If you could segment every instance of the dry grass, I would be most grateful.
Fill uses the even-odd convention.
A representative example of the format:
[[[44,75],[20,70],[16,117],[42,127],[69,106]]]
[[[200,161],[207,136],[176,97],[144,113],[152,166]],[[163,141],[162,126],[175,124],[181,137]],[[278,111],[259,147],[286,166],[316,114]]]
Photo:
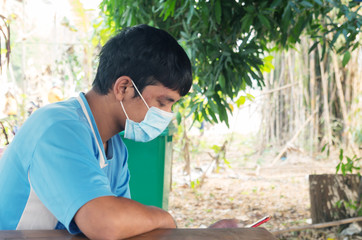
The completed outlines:
[[[271,152],[265,156],[249,155],[244,151],[249,151],[246,146],[241,152],[240,143],[234,141],[228,148],[227,158],[232,159],[230,168],[224,165],[217,172],[209,173],[201,186],[190,187],[190,177],[182,174],[183,161],[175,161],[173,168],[173,189],[170,194],[169,208],[178,223],[179,227],[190,228],[206,227],[218,220],[225,218],[237,218],[241,226],[245,226],[269,214],[273,218],[262,226],[271,231],[304,225],[311,223],[308,174],[321,173],[334,173],[336,164],[335,160],[318,160],[309,156],[302,151],[289,151],[286,160],[278,162],[275,166],[267,166],[268,161],[276,154]],[[281,239],[338,239],[338,228],[307,230],[295,233],[287,233],[277,237]],[[200,151],[193,155],[192,178],[196,184],[196,179],[207,167],[211,161],[211,157]]]

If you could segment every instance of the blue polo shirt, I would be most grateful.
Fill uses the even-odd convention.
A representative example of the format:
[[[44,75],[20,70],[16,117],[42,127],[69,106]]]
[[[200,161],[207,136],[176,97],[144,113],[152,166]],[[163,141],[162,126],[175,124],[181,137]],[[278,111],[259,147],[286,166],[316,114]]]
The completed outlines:
[[[79,208],[92,199],[104,196],[120,196],[130,198],[129,181],[130,177],[127,162],[127,149],[118,134],[111,138],[108,142],[107,153],[105,153],[102,142],[91,111],[83,93],[79,95],[84,104],[94,128],[95,137],[78,100],[74,98],[61,102],[48,105],[41,108],[34,112],[20,129],[0,160],[0,230],[31,229],[53,229],[65,227],[71,233],[78,233],[79,229],[73,219]],[[104,154],[106,164],[100,165],[100,154]],[[96,137],[101,145],[101,153],[98,147]]]

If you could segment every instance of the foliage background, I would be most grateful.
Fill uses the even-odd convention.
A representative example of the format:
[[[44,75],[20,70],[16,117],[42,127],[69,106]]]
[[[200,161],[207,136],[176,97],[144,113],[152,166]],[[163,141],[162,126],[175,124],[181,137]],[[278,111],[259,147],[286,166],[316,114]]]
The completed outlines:
[[[103,0],[100,6],[109,29],[119,29],[129,26],[144,23],[165,29],[175,37],[186,50],[193,63],[195,80],[192,91],[180,106],[179,125],[183,116],[193,115],[193,121],[216,123],[223,122],[229,126],[229,117],[235,108],[239,108],[245,103],[246,99],[253,100],[253,96],[248,93],[248,89],[253,88],[263,89],[268,93],[263,96],[263,122],[260,133],[260,152],[271,146],[281,147],[286,144],[296,144],[313,152],[318,151],[327,143],[328,149],[339,144],[349,148],[356,154],[360,153],[361,137],[360,121],[361,117],[361,85],[358,80],[361,69],[358,64],[360,53],[360,32],[362,21],[360,3],[355,1],[331,0],[326,1],[314,0],[293,1],[271,0],[258,1],[184,0],[147,1],[143,0],[133,1],[121,1]],[[303,124],[313,115],[309,125]],[[306,126],[311,126],[310,131],[305,131]]]
[[[9,68],[3,68],[0,80],[0,109],[5,103],[5,94],[8,90],[14,94],[17,104],[17,115],[11,118],[3,112],[0,118],[3,125],[0,130],[9,134],[10,139],[25,119],[38,107],[48,103],[47,94],[53,86],[59,86],[64,99],[88,89],[93,78],[99,50],[106,40],[121,28],[141,23],[145,23],[163,28],[175,36],[191,58],[194,66],[194,83],[192,91],[178,107],[178,132],[174,134],[175,180],[172,193],[174,214],[185,226],[200,227],[222,217],[235,217],[247,221],[255,220],[271,212],[276,220],[267,225],[268,229],[306,224],[309,216],[308,187],[305,175],[312,173],[334,173],[338,157],[334,158],[333,147],[345,147],[345,153],[352,157],[347,150],[359,154],[362,143],[362,113],[361,109],[362,93],[362,68],[360,40],[361,12],[360,3],[351,1],[319,0],[294,1],[276,0],[264,1],[198,0],[171,0],[103,1],[101,5],[92,10],[86,6],[87,1],[68,1],[69,8],[63,9],[55,1],[38,0],[2,1],[1,10],[10,22],[12,51]],[[38,17],[43,16],[52,27],[42,31],[38,29],[39,22],[34,22],[31,8],[38,1],[48,6],[47,11],[40,7]],[[244,120],[254,113],[258,116],[258,135],[251,131],[242,136],[234,130],[244,124],[244,130],[252,127],[250,122]],[[325,162],[319,151],[324,148],[332,153]],[[5,143],[4,134],[0,132],[0,152]],[[277,165],[269,168],[264,166],[273,162]],[[1,51],[4,65],[5,51]],[[71,17],[62,14],[71,12]],[[1,41],[2,50],[6,47]]]
[[[9,68],[2,72],[2,84],[15,91],[18,98],[18,126],[34,108],[47,103],[46,93],[54,86],[61,87],[64,99],[90,87],[97,64],[97,53],[106,40],[121,28],[137,24],[144,23],[165,29],[178,39],[191,58],[194,68],[194,84],[191,92],[178,107],[178,120],[180,136],[189,128],[181,122],[192,115],[192,122],[207,123],[224,123],[230,127],[230,117],[248,102],[254,102],[262,116],[259,139],[258,151],[262,152],[271,147],[281,148],[288,143],[314,152],[319,150],[326,144],[330,146],[345,145],[356,153],[362,141],[361,118],[361,85],[358,80],[361,70],[359,47],[361,22],[360,3],[340,0],[269,1],[222,1],[218,0],[204,1],[185,0],[149,1],[119,1],[103,0],[99,6],[100,14],[83,6],[83,1],[69,1],[70,18],[54,12],[53,27],[46,37],[38,34],[27,34],[33,27],[26,10],[31,6],[24,0],[10,6],[3,5],[3,12],[9,11],[8,18],[12,26],[12,59]],[[40,61],[30,60],[40,52],[50,52]],[[303,129],[293,141],[296,132],[310,125],[309,132]],[[314,118],[304,127],[305,122],[312,114]],[[23,9],[22,15],[14,9]],[[60,7],[53,3],[53,9]]]

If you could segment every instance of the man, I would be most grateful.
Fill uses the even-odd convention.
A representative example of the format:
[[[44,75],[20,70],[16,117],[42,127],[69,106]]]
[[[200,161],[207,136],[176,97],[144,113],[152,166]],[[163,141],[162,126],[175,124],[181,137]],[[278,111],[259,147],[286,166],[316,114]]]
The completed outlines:
[[[152,140],[164,130],[172,119],[171,106],[188,92],[192,83],[191,64],[186,54],[176,41],[167,32],[145,25],[139,25],[122,31],[107,42],[101,51],[97,73],[91,90],[85,94],[81,93],[78,98],[73,98],[69,100],[48,105],[35,111],[24,124],[0,160],[0,230],[23,229],[60,229],[65,227],[70,233],[82,232],[91,239],[118,239],[137,235],[158,228],[175,228],[176,224],[169,213],[159,208],[143,205],[130,199],[129,180],[130,176],[127,165],[127,150],[118,133],[125,130],[124,137],[143,142]],[[233,220],[224,220],[213,226],[218,227],[228,227],[237,225]]]

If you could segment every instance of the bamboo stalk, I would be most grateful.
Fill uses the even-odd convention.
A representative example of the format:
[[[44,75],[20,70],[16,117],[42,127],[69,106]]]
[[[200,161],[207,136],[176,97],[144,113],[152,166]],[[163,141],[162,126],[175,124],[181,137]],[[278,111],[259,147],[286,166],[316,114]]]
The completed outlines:
[[[310,106],[311,112],[317,111],[316,110],[316,96],[315,92],[316,86],[315,64],[315,51],[310,52],[310,66],[309,70],[310,78],[310,98],[311,98],[310,102]],[[318,135],[318,118],[314,118],[311,125],[312,125],[310,129],[310,153],[312,153],[314,149],[314,144]]]
[[[263,107],[264,111],[264,116],[263,121],[264,119],[264,124],[266,131],[264,144],[264,148],[270,140],[271,138],[271,126],[270,122],[271,114],[271,109],[266,107],[268,103],[269,105],[271,101],[271,97],[269,94],[265,99]],[[270,88],[271,84],[274,80],[274,78],[275,70],[273,70],[272,74],[271,74],[269,79],[268,86],[266,86]]]
[[[287,84],[281,87],[266,91],[258,96],[254,98],[256,99],[264,95],[271,94],[269,93],[274,93],[285,89],[294,87],[295,86],[299,84],[297,83],[293,84]],[[266,108],[270,108],[269,107],[271,103],[271,99],[267,99],[269,100],[264,102],[266,103],[263,103],[265,107],[262,109]],[[254,102],[250,102],[250,103],[242,105],[239,109],[242,109],[250,106],[256,103]],[[268,77],[264,77],[265,83],[267,78]],[[267,88],[267,84],[266,87],[264,88]],[[265,116],[267,115],[262,115]],[[270,120],[269,118],[268,121]]]
[[[260,94],[263,95],[264,95],[280,91],[281,90],[288,89],[286,88],[291,88],[298,84],[297,82],[295,83],[290,83],[286,84],[283,86],[275,88],[270,90],[264,91]]]
[[[272,108],[268,108],[269,112],[267,124],[269,129],[270,139],[269,137],[269,142],[273,142],[275,138],[275,127],[274,129],[275,121],[275,108],[276,110],[275,101],[275,94],[271,94],[270,97],[270,106],[274,106]],[[274,87],[274,82],[279,80],[279,79],[272,81],[269,86],[272,88]],[[276,66],[278,66],[279,62],[279,58],[276,63]],[[267,106],[268,105],[264,106],[267,107]]]
[[[357,54],[354,52],[352,52],[352,56],[350,61],[351,63],[350,65],[349,63],[345,71],[346,78],[345,79],[345,91],[344,96],[345,94],[345,100],[347,105],[347,109],[350,109],[352,97],[351,94],[351,89],[352,73],[354,73],[355,66],[352,64],[357,62]]]
[[[190,165],[191,165],[190,157],[189,146],[190,140],[187,135],[186,119],[183,119],[183,137],[182,137],[184,142],[183,147],[183,154],[185,161],[185,165],[183,170],[190,178],[190,183],[191,181],[191,169]]]
[[[275,122],[275,135],[274,143],[275,141],[278,146],[280,146],[281,142],[281,125],[281,120],[280,113],[281,115],[280,104],[281,98],[280,96],[281,94],[279,90],[278,92],[274,93],[274,99],[276,107],[275,110],[275,116],[272,120],[272,122]],[[279,62],[281,69],[279,77],[276,82],[276,87],[279,88],[284,79],[287,74],[285,72],[285,64],[283,64],[285,54],[283,51],[280,56],[280,60]]]
[[[340,105],[342,110],[342,115],[344,123],[344,132],[348,126],[348,120],[347,109],[344,96],[343,89],[341,81],[341,76],[338,64],[337,56],[334,52],[332,55],[332,59],[334,70],[336,86],[337,86],[337,91],[339,98]]]
[[[271,124],[272,109],[266,107],[268,103],[269,104],[273,104],[272,97],[272,95],[268,95],[267,99],[264,103],[264,108],[266,108],[266,112],[265,110],[266,115],[264,120],[266,121],[265,123],[266,129],[267,127],[267,133],[266,140],[265,142],[267,147],[267,143],[269,143],[272,138],[272,122]],[[269,83],[269,88],[271,88],[274,81],[275,76],[274,74],[270,76]]]
[[[294,131],[295,121],[292,121],[296,119],[295,116],[295,112],[293,111],[297,111],[295,107],[294,108],[295,103],[294,98],[295,100],[295,91],[293,87],[290,92],[285,94],[287,99],[285,99],[286,103],[288,100],[290,106],[288,110],[289,119],[289,127],[287,136],[293,132]],[[287,58],[289,71],[289,77],[290,83],[294,83],[295,81],[295,79],[293,73],[294,68],[292,62],[292,51],[289,51],[289,54],[287,54]]]
[[[333,81],[330,81],[330,91],[328,95],[330,96],[329,101],[329,109],[332,109],[334,104],[335,104],[336,96],[337,88],[335,84],[333,84]],[[332,110],[329,111],[333,112]],[[332,115],[333,117],[333,114]]]
[[[315,140],[316,140],[315,144],[317,149],[320,147],[319,134],[320,128],[319,123],[320,125],[320,116],[319,112],[320,106],[320,95],[317,95],[316,98],[316,110],[314,111],[317,111],[317,116],[314,121],[316,122],[315,129]]]
[[[328,81],[326,78],[326,74],[324,68],[323,62],[319,61],[321,75],[323,94],[323,105],[325,121],[325,130],[327,134],[327,144],[328,142],[329,146],[332,146],[332,134],[331,130],[330,117],[328,99]],[[320,55],[321,53],[321,48],[319,44],[318,46],[318,51]],[[321,59],[321,57],[323,56],[319,55],[319,59]]]
[[[309,72],[308,71],[308,62],[309,58],[308,53],[308,49],[309,49],[307,45],[306,39],[304,39],[303,38],[301,48],[302,46],[301,52],[302,56],[300,56],[300,58],[301,64],[300,62],[301,67],[299,70],[298,80],[299,86],[297,89],[298,93],[299,91],[297,104],[295,108],[296,114],[296,126],[300,126],[305,120],[305,115],[307,114],[306,107],[308,107],[310,101],[309,96],[307,92],[308,81],[308,77],[304,75]],[[308,139],[308,132],[304,130],[303,134],[304,133],[300,138],[301,142],[304,146],[309,142]],[[304,98],[306,103],[304,105]]]
[[[357,154],[358,152],[357,148],[354,143],[351,135],[349,129],[350,126],[348,118],[347,108],[344,96],[343,89],[341,81],[341,77],[339,69],[338,62],[336,54],[333,54],[332,58],[335,72],[335,79],[337,87],[340,103],[340,105],[342,109],[342,113],[344,124],[344,128],[342,136],[345,136],[345,142],[347,146],[350,145],[354,153]]]
[[[357,66],[354,67],[355,71],[354,77],[352,83],[351,104],[350,111],[353,115],[354,116],[359,112],[362,110],[361,103],[360,101],[356,101],[359,97],[362,91],[362,80],[361,82],[362,74],[362,69],[361,62],[362,64],[362,59],[358,59],[360,60],[356,60]],[[361,126],[361,117],[351,117],[351,126],[355,129]],[[361,46],[357,51],[356,49],[356,54],[361,53],[362,49]],[[360,145],[358,155],[362,155],[362,148]]]
[[[304,122],[305,109],[305,105],[308,106],[310,101],[309,96],[307,93],[307,89],[304,87],[307,86],[307,85],[305,81],[306,78],[304,77],[305,73],[308,73],[308,66],[307,68],[308,60],[308,55],[306,58],[305,53],[306,46],[305,39],[302,42],[302,47],[301,51],[302,55],[300,58],[301,64],[300,63],[301,67],[299,70],[298,79],[299,87],[296,89],[299,91],[297,104],[295,108],[296,110],[296,123],[298,127],[302,122]],[[304,145],[309,141],[305,141],[307,140],[307,131],[305,131],[303,135],[300,139],[302,144]],[[305,99],[306,104],[303,104],[304,100]]]
[[[339,226],[339,225],[351,223],[356,222],[360,222],[362,221],[362,217],[353,217],[355,218],[351,218],[335,221],[322,223],[314,224],[307,225],[298,227],[294,227],[281,230],[272,231],[270,232],[274,235],[277,235],[288,232],[293,232],[300,231],[308,229],[314,229],[330,227],[335,226]]]
[[[277,145],[278,147],[280,144],[280,92],[277,92],[273,93],[273,98],[275,106],[273,113],[274,111],[273,123],[275,120],[275,130],[273,127],[274,131],[274,141]],[[279,78],[276,82],[276,86],[279,87],[280,85],[280,80],[283,78]]]
[[[355,77],[352,82],[351,97],[351,106],[350,110],[352,114],[353,114],[359,110],[361,108],[356,101],[353,101],[358,98],[358,96],[362,90],[361,77],[362,79],[362,72],[361,61],[359,64],[358,59],[356,59],[357,67],[356,65],[354,69],[356,70],[355,75]],[[353,117],[352,119],[351,117],[351,126],[356,127],[360,124],[361,124],[358,118]],[[355,52],[360,53],[362,49],[362,48],[360,48]]]
[[[284,147],[282,151],[280,152],[276,158],[275,157],[271,164],[274,165],[281,157],[287,150],[290,145],[292,144],[302,131],[313,118],[313,116],[317,113],[317,109],[316,111],[312,113],[304,123],[298,130],[295,134],[288,142]]]

